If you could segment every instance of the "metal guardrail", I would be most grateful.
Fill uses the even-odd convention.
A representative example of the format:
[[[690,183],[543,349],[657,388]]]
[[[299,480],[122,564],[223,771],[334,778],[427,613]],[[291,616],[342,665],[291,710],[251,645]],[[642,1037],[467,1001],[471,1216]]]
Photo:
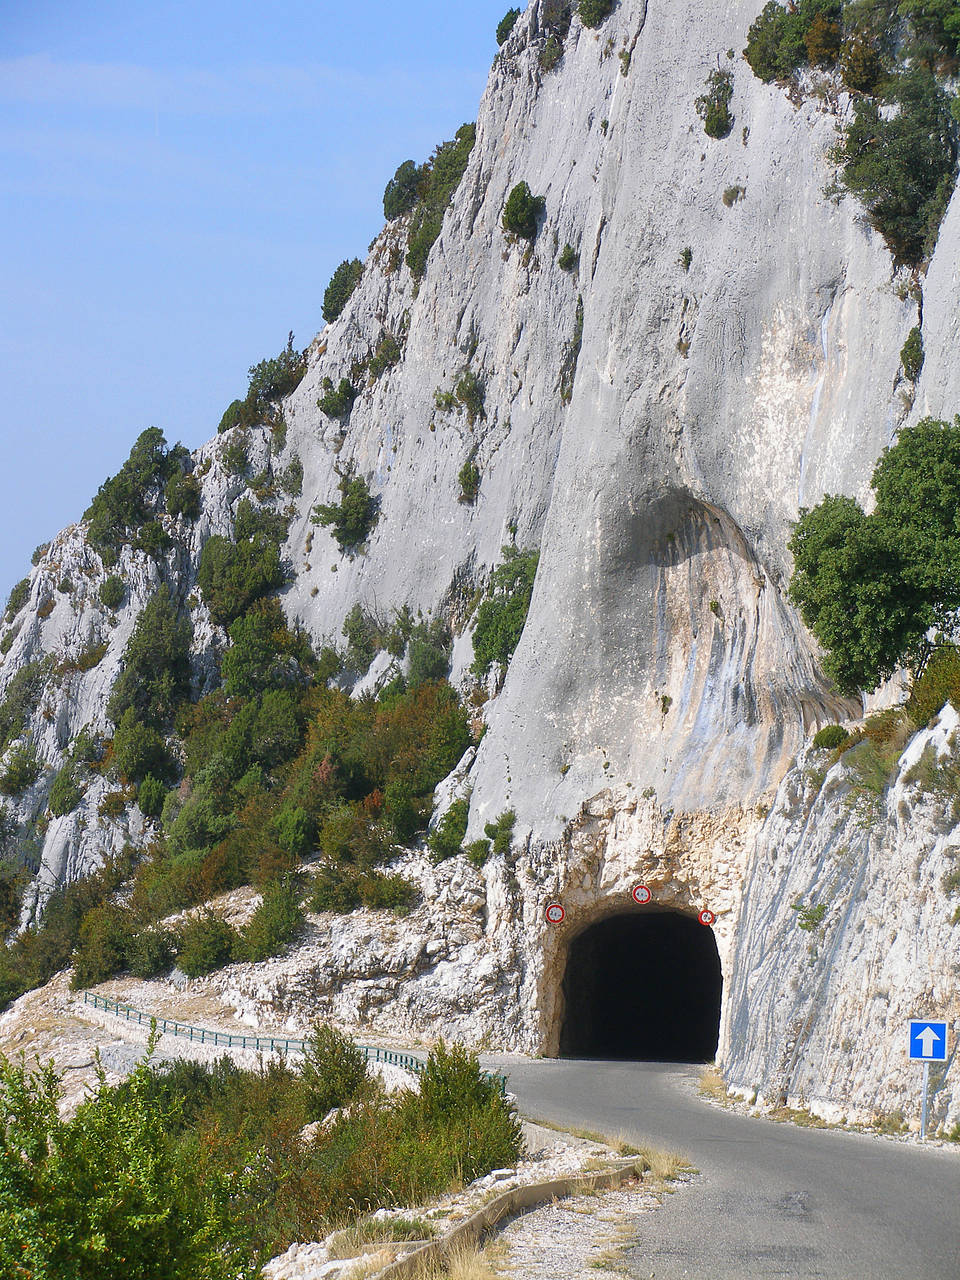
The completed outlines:
[[[309,1043],[303,1039],[230,1033],[192,1025],[150,1014],[95,993],[83,991],[83,1002],[140,1025],[155,1025],[159,1032],[185,1038],[196,1043],[274,1053],[305,1053]],[[406,1053],[374,1046],[358,1045],[363,1051],[367,1062],[390,1064],[415,1073],[421,1073],[426,1065],[423,1060]],[[503,1093],[506,1089],[506,1078],[497,1073],[483,1073],[495,1082]]]

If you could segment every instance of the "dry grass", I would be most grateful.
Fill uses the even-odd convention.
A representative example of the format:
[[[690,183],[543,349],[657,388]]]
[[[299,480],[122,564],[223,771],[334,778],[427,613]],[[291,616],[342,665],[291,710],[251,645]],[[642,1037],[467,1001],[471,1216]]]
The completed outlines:
[[[395,1218],[380,1219],[371,1217],[366,1218],[336,1234],[327,1245],[330,1259],[351,1259],[379,1244],[409,1241],[427,1241],[436,1235],[435,1225],[421,1219]]]
[[[720,1072],[716,1067],[711,1065],[704,1068],[701,1074],[698,1089],[700,1095],[717,1102],[727,1102],[729,1097],[727,1087]]]
[[[418,1272],[416,1280],[497,1280],[498,1273],[492,1269],[488,1261],[488,1251],[481,1252],[473,1247],[465,1247],[454,1251],[446,1262],[429,1265]]]
[[[693,1165],[680,1153],[645,1146],[641,1148],[640,1155],[654,1179],[664,1182],[674,1181],[684,1173],[694,1172]]]

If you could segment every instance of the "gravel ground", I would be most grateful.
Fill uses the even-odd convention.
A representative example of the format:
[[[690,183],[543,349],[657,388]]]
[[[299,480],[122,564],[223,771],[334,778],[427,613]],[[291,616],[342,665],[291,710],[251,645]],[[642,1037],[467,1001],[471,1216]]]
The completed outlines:
[[[629,1184],[621,1190],[572,1198],[532,1210],[510,1223],[485,1252],[485,1259],[496,1274],[518,1280],[577,1280],[604,1272],[621,1276],[644,1275],[643,1271],[632,1271],[622,1250],[626,1245],[635,1251],[643,1236],[643,1218],[661,1205],[662,1193],[647,1185]]]

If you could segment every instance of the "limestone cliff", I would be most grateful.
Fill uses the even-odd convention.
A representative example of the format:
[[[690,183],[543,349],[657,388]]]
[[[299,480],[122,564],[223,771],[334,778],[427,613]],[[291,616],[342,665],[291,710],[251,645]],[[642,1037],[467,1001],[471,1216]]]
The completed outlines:
[[[874,461],[903,423],[959,410],[960,197],[954,197],[923,287],[924,371],[912,400],[900,380],[899,352],[918,310],[856,202],[826,200],[827,150],[848,103],[844,94],[796,98],[757,80],[738,56],[758,1],[624,0],[595,32],[574,18],[557,68],[543,70],[543,0],[532,0],[495,61],[478,114],[476,145],[419,283],[402,260],[403,220],[383,229],[344,313],[310,344],[307,375],[286,403],[284,451],[271,455],[269,431],[253,429],[251,471],[278,471],[297,455],[305,476],[283,552],[293,573],[282,604],[318,641],[335,639],[352,604],[446,615],[459,627],[452,678],[465,683],[470,660],[468,603],[509,543],[542,553],[521,645],[484,713],[487,730],[461,788],[471,794],[470,838],[507,806],[516,810],[515,857],[466,876],[466,924],[450,945],[490,959],[444,971],[419,1013],[415,986],[393,981],[374,1020],[404,1006],[422,1027],[439,1019],[478,1040],[556,1051],[563,949],[570,931],[612,910],[641,877],[674,909],[712,908],[727,987],[721,1047],[736,1081],[763,1092],[893,1103],[900,1078],[866,1048],[827,1075],[820,1064],[836,1029],[824,1010],[830,981],[868,982],[863,955],[911,929],[917,890],[870,907],[900,862],[941,913],[927,949],[913,956],[930,1013],[957,1014],[957,944],[934,897],[943,854],[932,826],[902,831],[900,790],[892,792],[882,825],[854,841],[839,791],[829,779],[814,801],[788,767],[818,723],[859,713],[838,699],[818,670],[815,647],[786,598],[790,522],[828,491],[866,497]],[[196,686],[208,681],[226,637],[193,595],[200,549],[211,533],[226,533],[245,486],[219,461],[224,436],[197,451],[203,514],[194,524],[168,522],[175,545],[162,564],[126,548],[119,569],[129,593],[115,620],[96,598],[106,572],[76,526],[57,537],[31,576],[30,599],[0,670],[0,690],[28,662],[52,653],[58,662],[106,644],[101,663],[48,686],[28,727],[51,769],[83,724],[106,727],[105,700],[135,618],[162,577],[193,612]],[[145,825],[135,806],[115,823],[97,817],[103,789],[90,788],[79,810],[48,824],[40,882],[74,877]],[[330,533],[309,523],[313,503],[332,501],[343,469],[368,478],[380,512],[364,554],[343,557]],[[316,407],[326,377],[337,383],[387,335],[397,340],[401,358],[363,389],[347,419],[330,419]],[[733,73],[735,130],[721,142],[706,137],[693,105],[717,59]],[[523,178],[546,205],[533,246],[504,235],[500,220],[507,194]],[[787,899],[808,894],[829,877],[832,904],[809,960]],[[468,367],[483,384],[483,416],[436,406]],[[472,456],[482,475],[476,503],[459,502],[458,471]],[[16,802],[18,817],[37,817],[46,805],[49,774]],[[567,934],[544,925],[542,905],[554,895],[568,902]],[[860,942],[839,922],[843,902],[859,914]],[[793,997],[782,993],[790,965],[801,972]],[[558,262],[565,243],[579,254],[573,271]],[[470,904],[481,883],[488,903],[480,917]],[[769,818],[757,809],[780,786]]]

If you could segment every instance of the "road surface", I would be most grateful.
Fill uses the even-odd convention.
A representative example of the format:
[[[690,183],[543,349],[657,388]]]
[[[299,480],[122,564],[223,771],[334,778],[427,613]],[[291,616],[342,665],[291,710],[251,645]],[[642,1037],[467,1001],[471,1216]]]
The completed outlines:
[[[693,1187],[665,1199],[663,1209],[645,1218],[641,1237],[626,1253],[633,1275],[644,1280],[770,1280],[960,1280],[960,1153],[835,1131],[808,1129],[742,1116],[705,1103],[695,1095],[699,1068],[674,1064],[544,1060],[534,1061],[492,1056],[483,1060],[506,1074],[524,1115],[680,1151],[702,1172]]]

